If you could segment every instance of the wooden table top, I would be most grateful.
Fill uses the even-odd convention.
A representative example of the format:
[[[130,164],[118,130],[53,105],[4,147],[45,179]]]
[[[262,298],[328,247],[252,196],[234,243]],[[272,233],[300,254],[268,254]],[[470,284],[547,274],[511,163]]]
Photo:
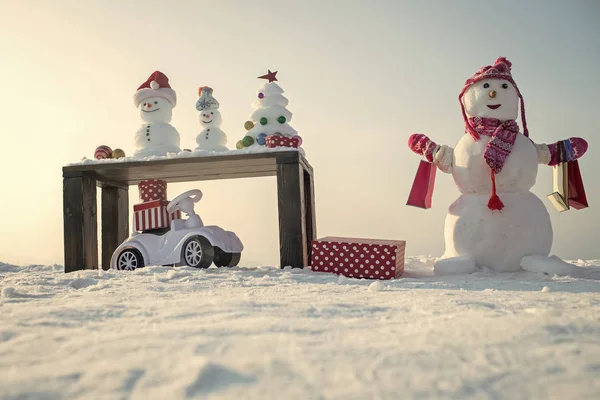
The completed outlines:
[[[178,182],[270,176],[277,175],[277,164],[285,164],[298,163],[312,175],[313,170],[304,156],[297,151],[274,151],[255,153],[173,158],[145,161],[135,161],[105,162],[65,166],[63,168],[63,177],[67,178],[72,177],[86,176],[95,179],[100,186],[119,186],[136,185],[139,181],[147,179],[160,179],[170,182]]]

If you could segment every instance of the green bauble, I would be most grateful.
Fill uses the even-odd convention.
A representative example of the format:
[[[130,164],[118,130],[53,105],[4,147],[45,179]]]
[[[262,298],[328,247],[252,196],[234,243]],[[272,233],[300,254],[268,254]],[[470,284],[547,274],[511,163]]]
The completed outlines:
[[[242,141],[244,147],[248,147],[254,144],[254,139],[250,136],[245,136]]]
[[[260,122],[262,125],[266,125],[268,121],[266,117],[262,117],[261,119],[260,117]]]
[[[239,149],[243,149],[245,147],[242,140],[239,140],[236,144],[236,148]]]
[[[278,117],[278,121],[280,124],[284,124],[286,122],[286,118],[284,116],[280,116]]]

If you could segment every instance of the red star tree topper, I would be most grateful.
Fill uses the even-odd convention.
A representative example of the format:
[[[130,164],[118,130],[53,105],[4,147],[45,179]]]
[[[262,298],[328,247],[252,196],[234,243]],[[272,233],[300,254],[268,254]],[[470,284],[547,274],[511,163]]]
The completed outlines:
[[[277,81],[276,75],[278,71],[272,72],[269,69],[267,74],[257,77],[260,79],[268,79],[269,83],[276,81]]]

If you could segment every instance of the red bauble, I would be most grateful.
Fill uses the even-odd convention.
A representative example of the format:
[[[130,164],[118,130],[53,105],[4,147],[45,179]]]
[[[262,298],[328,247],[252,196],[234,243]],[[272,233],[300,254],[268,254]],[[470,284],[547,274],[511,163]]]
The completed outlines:
[[[103,145],[101,145],[95,149],[94,158],[99,160],[102,159],[108,159],[112,157],[112,150],[109,146]]]

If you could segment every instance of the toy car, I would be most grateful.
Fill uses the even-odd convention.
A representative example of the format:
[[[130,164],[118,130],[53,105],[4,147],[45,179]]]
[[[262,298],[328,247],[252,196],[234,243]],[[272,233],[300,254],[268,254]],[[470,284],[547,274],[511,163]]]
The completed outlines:
[[[213,263],[218,267],[227,267],[236,266],[239,262],[243,248],[243,244],[235,233],[223,229],[217,226],[204,226],[202,220],[194,211],[194,204],[202,198],[202,191],[195,189],[180,194],[167,205],[167,212],[172,213],[179,210],[188,215],[188,219],[173,219],[169,228],[140,232],[135,232],[116,249],[111,258],[111,268],[119,270],[133,270],[149,265],[185,265],[197,268],[208,268]]]

